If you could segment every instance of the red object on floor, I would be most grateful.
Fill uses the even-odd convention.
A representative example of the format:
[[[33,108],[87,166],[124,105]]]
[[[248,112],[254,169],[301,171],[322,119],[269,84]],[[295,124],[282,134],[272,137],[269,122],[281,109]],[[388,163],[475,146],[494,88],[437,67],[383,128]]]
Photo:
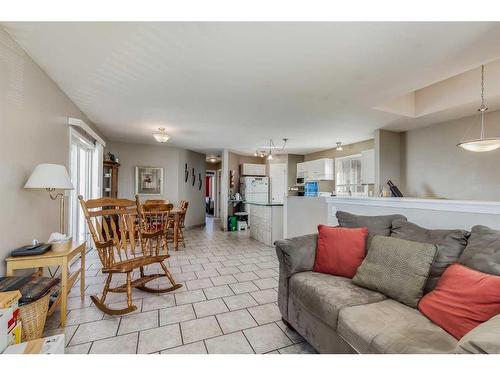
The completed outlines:
[[[426,295],[420,300],[418,308],[426,317],[459,340],[467,333],[480,324],[500,313],[500,276],[491,275],[477,271],[460,264],[456,263],[449,266],[441,277],[435,289]]]
[[[366,254],[366,240],[368,233],[368,228],[349,228],[333,227],[322,225],[318,225],[318,237],[316,255],[313,271],[351,278],[355,275]]]

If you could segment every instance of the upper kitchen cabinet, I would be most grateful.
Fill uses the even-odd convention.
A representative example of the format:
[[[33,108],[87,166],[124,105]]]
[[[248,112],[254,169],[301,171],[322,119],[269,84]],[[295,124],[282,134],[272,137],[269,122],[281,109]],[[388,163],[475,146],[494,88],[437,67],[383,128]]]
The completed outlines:
[[[329,158],[323,158],[297,164],[297,178],[303,178],[306,180],[334,180],[334,160]]]
[[[264,164],[263,164],[244,163],[240,165],[240,174],[243,176],[266,176],[266,165]]]
[[[374,149],[369,149],[371,150],[362,151],[361,156],[361,184],[375,184],[375,153]]]

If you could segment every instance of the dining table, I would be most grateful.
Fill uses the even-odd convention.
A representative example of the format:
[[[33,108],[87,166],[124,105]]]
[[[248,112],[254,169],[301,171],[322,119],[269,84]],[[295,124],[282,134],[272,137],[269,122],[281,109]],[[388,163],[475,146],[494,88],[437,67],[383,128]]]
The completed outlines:
[[[179,207],[172,207],[172,209],[170,209],[169,213],[173,218],[173,246],[175,250],[178,250],[179,236],[180,214],[182,213],[182,209]],[[151,202],[153,201],[146,202],[142,205],[144,206],[153,205],[164,204],[162,200],[162,202],[158,201]]]

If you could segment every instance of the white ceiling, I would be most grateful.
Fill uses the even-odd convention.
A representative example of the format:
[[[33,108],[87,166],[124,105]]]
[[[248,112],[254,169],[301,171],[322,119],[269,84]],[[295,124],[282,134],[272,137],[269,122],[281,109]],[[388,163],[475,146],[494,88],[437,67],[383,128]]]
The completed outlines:
[[[372,138],[375,129],[396,127],[400,130],[428,124],[425,118],[412,119],[372,109],[381,103],[471,69],[500,56],[500,23],[198,23],[90,23],[3,23],[4,27],[14,38],[110,140],[145,143],[154,143],[152,133],[159,127],[165,127],[171,136],[171,144],[207,153],[216,153],[225,148],[247,153],[267,144],[269,139],[289,138],[287,151],[297,153],[305,153],[333,147],[337,141],[349,143]],[[446,115],[444,119],[463,114],[463,108]]]

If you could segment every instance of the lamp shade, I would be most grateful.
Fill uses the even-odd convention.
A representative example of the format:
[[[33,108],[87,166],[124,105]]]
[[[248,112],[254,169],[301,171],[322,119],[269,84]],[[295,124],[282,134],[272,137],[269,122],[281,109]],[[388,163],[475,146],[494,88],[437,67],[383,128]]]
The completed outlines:
[[[39,164],[33,171],[25,185],[24,188],[31,189],[49,189],[70,190],[74,189],[69,176],[64,166],[55,164]]]

